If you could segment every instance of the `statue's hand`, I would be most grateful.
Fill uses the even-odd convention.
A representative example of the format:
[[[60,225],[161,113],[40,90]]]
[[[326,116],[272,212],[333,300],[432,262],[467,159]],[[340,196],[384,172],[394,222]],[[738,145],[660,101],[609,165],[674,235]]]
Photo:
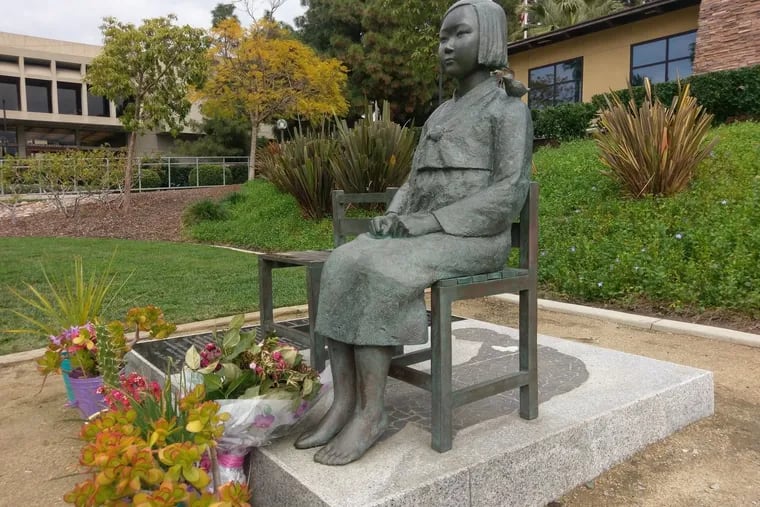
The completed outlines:
[[[419,213],[421,214],[403,215],[398,218],[400,225],[398,237],[411,236],[421,236],[423,235],[441,231],[442,229],[438,221],[432,213]]]
[[[370,226],[370,233],[376,237],[383,237],[396,236],[399,225],[398,215],[394,213],[375,217],[371,219]]]

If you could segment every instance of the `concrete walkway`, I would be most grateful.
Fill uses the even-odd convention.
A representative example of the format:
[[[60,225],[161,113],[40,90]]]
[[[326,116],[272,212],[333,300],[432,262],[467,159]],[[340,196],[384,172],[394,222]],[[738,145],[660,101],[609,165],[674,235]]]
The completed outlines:
[[[723,328],[665,319],[554,301],[538,299],[538,309],[590,318],[648,330],[689,335],[760,348],[760,335]],[[178,325],[176,333],[172,336],[185,336],[225,327],[232,317],[226,317]],[[0,367],[17,363],[36,359],[44,353],[46,348],[42,348],[0,356]],[[275,317],[279,320],[290,318],[302,318],[307,316],[307,305],[294,306],[275,309]],[[245,323],[256,324],[259,320],[259,311],[245,314]],[[493,297],[516,304],[519,296],[512,294],[502,294]],[[541,316],[539,311],[539,321]]]

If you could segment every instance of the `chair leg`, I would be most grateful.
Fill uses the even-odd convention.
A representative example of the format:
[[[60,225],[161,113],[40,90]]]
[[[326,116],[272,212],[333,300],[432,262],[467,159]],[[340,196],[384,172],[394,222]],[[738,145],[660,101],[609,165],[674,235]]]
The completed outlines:
[[[528,384],[520,387],[520,416],[525,419],[535,419],[538,415],[538,393],[537,370],[537,296],[535,288],[520,291],[519,302],[519,362],[520,372],[528,372]]]
[[[306,276],[307,286],[308,315],[309,325],[309,342],[312,367],[319,371],[324,370],[326,358],[325,344],[323,338],[315,333],[315,327],[318,308],[318,303],[322,268],[322,264],[307,267],[307,272]]]
[[[431,296],[431,311],[432,315],[431,338],[432,355],[431,360],[432,405],[431,412],[431,424],[432,448],[439,452],[444,452],[450,450],[452,446],[452,354],[451,331],[451,302],[449,298],[442,294],[439,287],[433,286]]]
[[[259,304],[260,326],[262,336],[266,336],[267,333],[271,331],[274,322],[273,311],[272,263],[264,259],[258,258],[259,272]]]

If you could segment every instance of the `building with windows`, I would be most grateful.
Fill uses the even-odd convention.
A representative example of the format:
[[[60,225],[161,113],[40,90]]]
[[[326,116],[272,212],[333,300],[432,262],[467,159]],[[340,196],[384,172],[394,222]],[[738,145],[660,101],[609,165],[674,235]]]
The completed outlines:
[[[0,152],[21,156],[73,148],[85,148],[106,145],[117,148],[126,146],[127,134],[118,119],[119,105],[91,94],[83,80],[89,63],[101,51],[99,46],[0,32],[0,144]],[[174,139],[167,133],[153,133],[140,136],[136,148],[138,154],[169,151]],[[200,113],[194,107],[191,116],[200,121]],[[194,133],[189,129],[185,134],[190,136]]]
[[[654,83],[684,78],[694,74],[760,64],[760,45],[755,42],[760,33],[760,0],[651,0],[639,6],[617,12],[607,16],[511,43],[509,47],[509,62],[518,79],[529,86],[528,102],[531,108],[541,108],[569,102],[588,102],[596,94],[625,88],[628,82],[640,84],[646,76]]]

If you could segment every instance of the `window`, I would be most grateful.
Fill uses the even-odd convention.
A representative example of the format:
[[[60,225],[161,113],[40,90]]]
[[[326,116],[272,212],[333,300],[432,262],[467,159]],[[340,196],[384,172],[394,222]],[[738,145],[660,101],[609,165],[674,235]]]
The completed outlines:
[[[692,74],[692,67],[696,38],[696,30],[634,45],[631,46],[631,67],[630,80],[634,86],[643,84],[644,78],[648,77],[653,84],[687,77]]]
[[[52,113],[51,96],[51,81],[26,79],[27,109],[30,112]]]
[[[540,109],[563,103],[581,102],[583,58],[573,59],[529,70],[529,106],[534,109]]]
[[[88,113],[89,117],[90,116],[110,117],[110,110],[109,103],[107,99],[101,96],[93,95],[88,87],[87,95]]]
[[[7,155],[16,155],[18,150],[17,143],[17,134],[15,129],[11,130],[4,130],[0,129],[0,157],[3,157]]]
[[[81,101],[81,91],[82,85],[77,83],[70,83],[58,82],[57,86],[58,106],[58,112],[61,114],[80,115],[82,114]]]
[[[0,76],[0,104],[7,110],[19,110],[19,78],[16,77]]]

